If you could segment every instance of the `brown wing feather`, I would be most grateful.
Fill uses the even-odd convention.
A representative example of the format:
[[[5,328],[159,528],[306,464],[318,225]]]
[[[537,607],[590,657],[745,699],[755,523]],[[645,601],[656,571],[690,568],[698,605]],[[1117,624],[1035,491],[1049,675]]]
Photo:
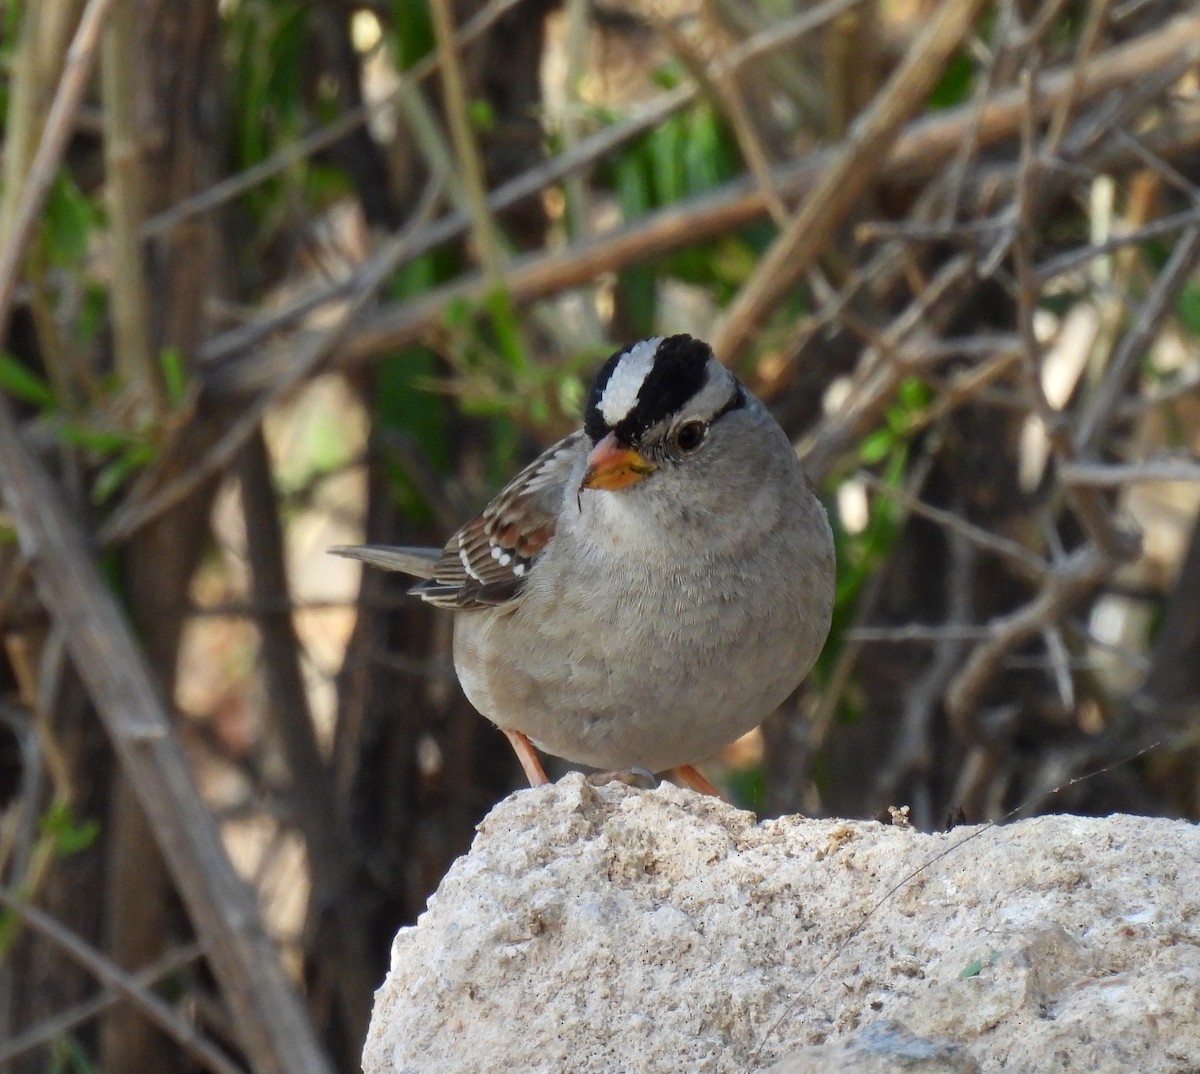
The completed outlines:
[[[411,591],[433,604],[461,609],[502,605],[519,597],[538,556],[552,540],[567,481],[581,452],[586,451],[587,436],[581,431],[559,441],[518,474],[479,515],[456,532],[446,544],[432,579],[417,584]]]

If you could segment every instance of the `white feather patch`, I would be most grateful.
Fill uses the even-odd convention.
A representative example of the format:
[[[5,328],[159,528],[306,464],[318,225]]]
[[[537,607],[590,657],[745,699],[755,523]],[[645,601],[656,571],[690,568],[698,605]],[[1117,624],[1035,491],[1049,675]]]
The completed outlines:
[[[636,404],[640,390],[653,365],[658,346],[662,341],[662,337],[653,337],[634,344],[619,361],[608,381],[599,402],[600,413],[609,427],[615,426],[632,411]]]
[[[472,566],[465,548],[460,545],[458,554],[460,562],[467,575],[477,581],[484,581]]]

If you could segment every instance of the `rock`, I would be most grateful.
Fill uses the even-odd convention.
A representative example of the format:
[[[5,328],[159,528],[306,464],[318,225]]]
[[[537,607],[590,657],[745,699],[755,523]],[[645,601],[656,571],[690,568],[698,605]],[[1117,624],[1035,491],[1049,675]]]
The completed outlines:
[[[1054,815],[993,828],[960,828],[936,836],[874,823],[786,818],[758,823],[753,815],[667,784],[650,791],[615,785],[595,787],[573,774],[552,786],[519,792],[499,804],[480,826],[472,851],[453,865],[415,927],[401,930],[394,943],[391,972],[378,994],[363,1061],[365,1074],[449,1074],[487,1070],[581,1074],[884,1072],[1067,1071],[1182,1074],[1200,1069],[1200,828],[1184,822],[1126,816],[1097,819]]]
[[[847,1043],[840,1045],[819,1045],[802,1049],[770,1068],[767,1074],[892,1074],[897,1070],[909,1074],[978,1074],[980,1067],[965,1046],[917,1037],[898,1023],[886,1020],[874,1023],[855,1033]]]

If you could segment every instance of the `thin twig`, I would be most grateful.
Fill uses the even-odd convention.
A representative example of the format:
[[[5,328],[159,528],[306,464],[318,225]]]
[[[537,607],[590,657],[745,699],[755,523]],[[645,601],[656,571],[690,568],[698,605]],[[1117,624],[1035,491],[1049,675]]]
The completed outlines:
[[[1089,544],[1069,555],[1065,561],[1056,565],[1039,594],[1030,602],[1011,614],[992,620],[993,636],[975,648],[945,693],[945,708],[965,739],[975,738],[968,728],[968,720],[978,708],[985,689],[1000,669],[1008,654],[1028,640],[1040,634],[1047,624],[1056,622],[1112,575],[1116,563],[1106,553]]]
[[[513,260],[507,272],[508,291],[516,303],[529,302],[594,280],[597,275],[699,242],[761,218],[766,207],[753,180],[743,177],[708,193],[665,208],[607,234],[577,242],[567,249]],[[1025,101],[1019,89],[997,94],[978,115],[966,106],[912,122],[887,156],[883,169],[890,179],[913,180],[935,174],[958,147],[968,125],[977,122],[980,147],[1012,134],[1019,126]],[[210,340],[199,352],[205,362],[223,361],[205,379],[218,395],[254,392],[280,376],[281,368],[262,353],[262,339],[359,284],[358,276],[318,294],[311,294],[296,305]],[[339,352],[339,360],[354,365],[419,340],[441,315],[446,305],[459,300],[478,301],[486,294],[482,278],[466,276],[418,299],[386,308],[362,320]],[[1110,50],[1089,65],[1085,93],[1091,97],[1140,78],[1200,51],[1200,18],[1178,19],[1166,28]],[[773,182],[783,197],[803,196],[834,158],[834,150],[823,150],[777,169]],[[560,157],[501,187],[488,201],[491,212],[504,208],[556,178]],[[444,218],[413,236],[408,258],[416,257],[467,230],[466,215]],[[1070,68],[1047,72],[1040,87],[1042,102],[1051,102],[1069,85]],[[1166,143],[1189,147],[1196,142],[1195,128],[1167,131]],[[293,361],[291,354],[280,356],[284,363]]]
[[[351,109],[330,124],[281,149],[265,160],[147,219],[142,226],[140,235],[143,239],[155,237],[179,225],[194,215],[210,211],[275,176],[289,170],[309,157],[344,139],[375,114],[393,106],[409,88],[418,84],[437,70],[439,62],[438,54],[432,53],[399,74],[399,84],[380,100]],[[458,47],[464,48],[523,0],[491,0],[462,27],[456,36]]]
[[[1048,131],[1041,149],[1042,153],[1047,159],[1055,155],[1065,136],[1069,125],[1071,112],[1081,98],[1086,78],[1086,64],[1090,61],[1099,41],[1111,0],[1092,0],[1076,51],[1072,81],[1066,93],[1056,102]]]
[[[1154,220],[1135,229],[1109,238],[1104,241],[1079,248],[1057,256],[1036,267],[1034,274],[1037,284],[1043,285],[1064,274],[1072,271],[1096,258],[1133,245],[1139,245],[1151,239],[1180,230],[1200,222],[1200,206]]]
[[[0,1064],[8,1062],[37,1047],[64,1036],[121,1000],[121,995],[116,989],[107,989],[99,995],[60,1012],[26,1031],[6,1041],[0,1042]],[[128,975],[130,980],[146,994],[151,995],[149,989],[204,955],[200,944],[192,943],[168,952],[150,966]],[[110,960],[105,961],[122,973]]]
[[[899,728],[890,748],[887,761],[874,779],[874,799],[880,803],[893,802],[909,778],[927,771],[932,762],[931,727],[946,686],[953,676],[960,662],[964,646],[962,638],[944,635],[935,642],[932,658],[905,693]],[[972,617],[972,598],[976,561],[974,545],[961,534],[951,531],[946,536],[948,548],[947,567],[938,583],[945,596],[947,620],[952,628],[969,622]],[[917,810],[913,820],[919,828],[927,829],[935,822],[927,806]]]
[[[28,246],[40,221],[43,207],[61,160],[94,65],[99,37],[115,0],[88,0],[67,55],[65,66],[33,161],[14,215],[12,229],[0,254],[0,339],[6,339],[17,282]]]
[[[442,77],[443,108],[450,128],[457,165],[461,172],[467,207],[471,220],[475,248],[491,290],[499,291],[503,286],[504,255],[494,221],[488,211],[484,168],[471,122],[462,65],[455,39],[454,18],[450,0],[430,0],[430,9],[436,37]]]
[[[730,126],[750,172],[757,182],[766,209],[777,225],[783,226],[787,219],[786,209],[774,185],[770,158],[755,127],[738,86],[727,67],[719,74],[710,74],[703,59],[669,18],[655,17],[652,22],[687,68],[715,110],[724,115]]]
[[[196,1029],[141,983],[47,913],[17,897],[6,888],[0,886],[0,905],[23,920],[28,926],[62,950],[107,988],[131,1003],[152,1022],[172,1038],[183,1050],[206,1068],[219,1074],[246,1074],[214,1045],[200,1036]]]
[[[1048,569],[1047,563],[1023,545],[977,526],[958,514],[938,508],[921,500],[907,491],[889,486],[867,471],[858,471],[855,477],[876,492],[902,505],[906,511],[934,522],[948,531],[948,537],[952,534],[1017,565],[1023,573],[1033,578],[1043,577]]]
[[[359,289],[336,322],[306,342],[294,362],[247,406],[203,459],[162,488],[153,490],[146,498],[126,503],[108,520],[99,537],[100,544],[119,542],[160,514],[180,502],[209,477],[229,465],[259,425],[266,411],[314,372],[329,352],[341,342],[358,316],[406,255],[412,234],[422,225],[440,196],[440,184],[430,183],[412,220],[385,244],[370,273],[359,281]]]
[[[305,843],[312,882],[310,918],[331,922],[328,938],[336,945],[334,986],[344,1023],[355,1040],[365,1038],[373,978],[361,930],[354,921],[364,913],[351,886],[355,863],[352,843],[342,824],[330,772],[322,756],[301,664],[301,645],[290,606],[278,612],[261,611],[256,618],[261,644],[260,658],[269,695],[268,707],[290,771],[295,792],[296,815]],[[285,561],[284,534],[272,480],[269,457],[261,429],[251,435],[239,464],[247,553],[255,601],[262,607],[274,602],[290,605],[290,588]]]
[[[1042,384],[1041,365],[1042,352],[1033,324],[1038,297],[1032,246],[1035,233],[1035,215],[1038,202],[1036,193],[1041,176],[1036,148],[1034,118],[1039,112],[1036,68],[1031,66],[1022,71],[1022,84],[1028,103],[1023,128],[1016,197],[1017,222],[1013,237],[1012,254],[1016,279],[1018,328],[1023,340],[1022,354],[1025,391],[1033,413],[1040,421],[1058,461],[1073,461],[1079,452],[1076,441],[1067,428],[1062,414],[1049,403]],[[1068,490],[1068,498],[1088,536],[1114,562],[1133,558],[1139,546],[1137,538],[1116,525],[1106,505],[1091,491]]]
[[[567,151],[520,174],[492,191],[487,198],[487,209],[493,216],[535,195],[556,182],[580,172],[647,130],[653,129],[699,96],[695,84],[682,84],[636,110],[628,119],[592,134]],[[270,335],[325,304],[353,292],[360,277],[372,270],[370,260],[353,276],[308,293],[282,309],[219,336],[201,347],[200,359],[213,362],[248,352]],[[865,0],[830,0],[749,38],[727,54],[716,67],[716,72],[735,71],[757,57],[787,45]],[[412,238],[408,261],[468,232],[471,216],[461,209],[438,219]],[[725,188],[735,199],[741,196],[740,185],[750,190],[749,184],[732,184]],[[733,222],[745,222],[763,211],[761,205]],[[713,212],[698,208],[697,218]],[[782,183],[786,170],[771,182]]]
[[[134,72],[128,59],[136,53],[137,10],[133,0],[117,0],[101,46],[101,86],[103,102],[105,179],[113,263],[110,288],[115,363],[124,385],[135,393],[138,403],[164,416],[168,404],[162,374],[151,355],[148,312],[149,306],[142,241],[137,233],[145,203],[142,186],[142,167]]]
[[[1135,482],[1200,482],[1200,460],[1165,456],[1148,459],[1142,462],[1122,464],[1104,464],[1080,462],[1059,464],[1059,475],[1064,482],[1070,485],[1104,488],[1122,487]]]
[[[53,620],[63,626],[73,662],[102,720],[124,772],[137,795],[230,1006],[240,1012],[239,1026],[248,1057],[263,1074],[328,1074],[329,1067],[261,921],[251,893],[233,869],[211,815],[196,788],[183,751],[148,666],[110,587],[103,581],[93,559],[89,539],[70,513],[53,481],[24,445],[9,400],[0,392],[0,492],[15,521],[22,552],[30,560],[39,597]]]
[[[1172,311],[1178,293],[1200,262],[1200,226],[1190,228],[1178,239],[1167,263],[1157,277],[1133,324],[1124,336],[1106,371],[1104,379],[1089,402],[1079,423],[1076,439],[1082,451],[1094,450],[1106,435],[1113,415],[1144,355],[1159,332],[1163,322]]]
[[[940,6],[870,107],[856,120],[849,137],[802,206],[756,268],[735,299],[715,334],[714,349],[726,362],[735,362],[761,328],[763,321],[802,274],[841,223],[847,211],[879,173],[903,125],[926,98],[948,59],[972,26],[987,0],[963,0]]]

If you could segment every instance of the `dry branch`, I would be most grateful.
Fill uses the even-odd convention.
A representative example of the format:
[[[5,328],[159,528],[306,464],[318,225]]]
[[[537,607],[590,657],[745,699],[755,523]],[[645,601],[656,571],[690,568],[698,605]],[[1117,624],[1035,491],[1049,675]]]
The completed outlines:
[[[223,1052],[199,1035],[191,1024],[177,1014],[162,1000],[129,974],[47,914],[0,887],[0,906],[16,915],[30,927],[62,949],[106,987],[126,999],[173,1039],[193,1058],[215,1074],[245,1074]]]
[[[698,88],[684,83],[654,99],[625,120],[590,135],[570,149],[512,179],[489,193],[486,206],[492,216],[521,203],[561,180],[576,174],[641,134],[653,128],[697,98]],[[244,355],[262,342],[324,304],[353,293],[381,256],[378,252],[349,278],[317,288],[276,312],[216,337],[201,349],[201,358],[214,363]],[[753,59],[792,42],[857,5],[864,0],[828,0],[751,37],[737,46],[718,65],[716,74],[736,72]],[[472,221],[466,211],[454,210],[413,236],[406,262],[468,233]],[[766,212],[763,204],[732,221],[734,227]],[[201,208],[211,208],[221,190],[215,189],[195,200],[204,202]],[[750,186],[744,181],[725,186],[737,199]],[[175,223],[176,219],[147,222],[157,231]],[[185,205],[170,213],[184,213]],[[218,187],[236,183],[232,178]],[[244,188],[239,186],[228,197]]]
[[[291,985],[284,976],[277,951],[265,932],[251,892],[233,870],[213,819],[199,795],[165,707],[155,687],[146,660],[114,598],[97,571],[89,542],[69,513],[52,481],[23,445],[8,400],[0,394],[0,491],[16,525],[23,553],[28,558],[40,597],[53,619],[63,627],[74,662],[102,718],[124,770],[134,788],[239,1027],[248,1055],[261,1074],[328,1074],[329,1069]]]
[[[766,204],[754,179],[742,178],[709,193],[663,209],[605,235],[577,242],[565,250],[513,260],[505,273],[512,300],[521,305],[594,281],[600,274],[649,260],[754,222],[766,215]],[[880,171],[891,182],[908,182],[937,175],[960,148],[967,131],[974,131],[980,148],[1019,133],[1026,100],[1022,90],[1001,92],[981,106],[967,105],[911,122],[889,152]],[[335,360],[343,368],[360,365],[419,341],[438,324],[447,305],[458,301],[481,302],[487,293],[483,275],[473,273],[417,299],[382,308],[359,320],[336,351]],[[261,350],[263,337],[342,291],[341,284],[285,316],[264,317],[265,332],[251,325],[215,338],[202,348],[202,357],[212,363],[204,379],[220,395],[249,393],[276,382],[296,361],[294,348]],[[1100,55],[1086,65],[1082,96],[1084,101],[1200,55],[1200,16],[1188,16]],[[775,170],[772,185],[785,199],[803,196],[835,158],[837,150],[824,150]],[[408,257],[417,256],[467,229],[465,216],[438,222],[412,236]],[[1074,64],[1045,72],[1038,85],[1041,106],[1049,110],[1076,85]],[[1162,152],[1186,151],[1200,144],[1200,122],[1170,131]],[[492,195],[489,210],[501,208]]]
[[[987,0],[960,0],[941,5],[890,80],[855,124],[832,164],[824,170],[819,182],[746,282],[718,327],[713,346],[725,361],[734,362],[747,348],[763,322],[802,275],[843,222],[845,215],[880,173],[904,122],[921,107],[940,75],[945,64],[969,32]]]
[[[115,0],[89,0],[67,54],[66,65],[53,101],[39,145],[13,215],[12,228],[0,253],[0,339],[6,338],[16,286],[26,251],[41,217],[41,212],[72,130],[74,119],[85,92],[94,63],[98,40]]]
[[[971,731],[969,721],[979,706],[985,690],[1000,669],[1005,658],[1014,650],[1059,620],[1112,576],[1117,564],[1105,553],[1091,545],[1086,545],[1055,566],[1036,598],[1018,610],[991,623],[993,635],[975,648],[946,691],[944,703],[948,714],[966,740],[978,737]]]
[[[129,991],[123,993],[114,988],[107,988],[99,995],[61,1013],[0,1044],[0,1063],[5,1063],[69,1033],[78,1026],[92,1019],[122,999]],[[134,1000],[135,1006],[142,993],[156,999],[148,990],[203,956],[203,951],[198,944],[193,943],[171,951],[151,965],[127,976],[132,985],[141,991]],[[103,961],[106,972],[126,977],[126,972],[114,963],[95,952],[94,957]],[[195,1033],[190,1024],[184,1023],[180,1028],[195,1038]],[[104,985],[104,978],[97,973],[96,978]],[[80,942],[77,937],[71,936],[71,941]]]

